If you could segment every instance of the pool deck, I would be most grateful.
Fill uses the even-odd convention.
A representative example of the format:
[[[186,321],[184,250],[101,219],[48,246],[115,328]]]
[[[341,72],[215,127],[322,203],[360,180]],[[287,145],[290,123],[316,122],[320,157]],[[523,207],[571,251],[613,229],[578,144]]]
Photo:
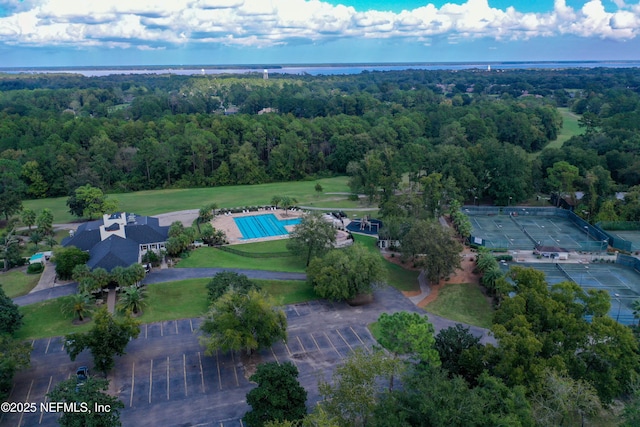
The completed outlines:
[[[220,214],[215,217],[211,223],[215,229],[224,231],[230,244],[238,244],[254,242],[268,241],[288,238],[288,235],[270,236],[252,239],[244,239],[242,234],[235,222],[234,218],[272,214],[279,220],[284,220],[296,218],[300,218],[303,214],[301,210],[295,211],[289,211],[285,214],[283,209],[275,210],[264,210],[241,213],[237,213],[229,215]],[[293,230],[294,225],[284,227],[289,231]]]

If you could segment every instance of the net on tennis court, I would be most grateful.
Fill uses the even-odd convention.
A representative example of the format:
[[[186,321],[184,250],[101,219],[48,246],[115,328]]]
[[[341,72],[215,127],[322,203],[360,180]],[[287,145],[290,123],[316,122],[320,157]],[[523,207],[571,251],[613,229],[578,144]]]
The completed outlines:
[[[556,268],[561,272],[562,272],[564,276],[568,279],[573,282],[575,282],[575,281],[571,276],[565,269],[561,267],[559,263],[555,263]]]

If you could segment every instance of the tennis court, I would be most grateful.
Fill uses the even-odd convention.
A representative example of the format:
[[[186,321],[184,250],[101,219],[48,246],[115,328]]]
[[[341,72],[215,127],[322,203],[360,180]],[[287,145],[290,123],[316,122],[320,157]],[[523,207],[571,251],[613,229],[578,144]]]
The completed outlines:
[[[640,231],[636,230],[618,230],[616,231],[606,230],[608,234],[616,238],[631,242],[631,246],[629,250],[632,251],[640,251]]]
[[[594,263],[587,265],[581,264],[546,262],[544,263],[519,263],[518,266],[531,267],[544,272],[548,284],[553,285],[565,281],[570,280],[582,287],[585,290],[594,289],[607,291],[611,298],[611,309],[608,315],[624,324],[631,324],[635,322],[631,305],[636,299],[640,298],[640,275],[632,268],[617,264],[601,263]]]
[[[476,239],[481,238],[484,246],[492,248],[501,248],[522,250],[531,249],[536,245],[559,247],[569,250],[601,251],[606,249],[606,243],[597,239],[589,233],[588,229],[581,229],[568,219],[557,216],[543,216],[527,215],[526,209],[522,209],[522,214],[474,215],[468,215],[473,228],[472,234]]]

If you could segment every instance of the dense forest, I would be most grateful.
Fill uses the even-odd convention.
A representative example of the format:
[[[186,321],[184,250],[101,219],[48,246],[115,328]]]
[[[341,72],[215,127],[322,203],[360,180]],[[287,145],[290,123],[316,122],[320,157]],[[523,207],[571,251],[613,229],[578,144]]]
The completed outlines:
[[[17,199],[68,196],[79,186],[89,184],[110,193],[147,189],[261,183],[349,173],[354,176],[354,192],[370,191],[372,197],[398,190],[403,173],[416,182],[435,173],[448,183],[453,199],[501,204],[524,201],[537,194],[554,192],[569,195],[579,189],[585,193],[583,210],[606,219],[640,219],[640,191],[632,187],[640,184],[640,69],[488,70],[367,72],[345,76],[272,75],[265,81],[261,74],[233,75],[115,75],[98,78],[67,74],[0,74],[0,208],[5,217],[18,211]],[[566,107],[579,116],[583,133],[570,139],[562,148],[544,148],[556,139],[563,121],[556,107]],[[631,190],[625,202],[612,199],[614,192]]]

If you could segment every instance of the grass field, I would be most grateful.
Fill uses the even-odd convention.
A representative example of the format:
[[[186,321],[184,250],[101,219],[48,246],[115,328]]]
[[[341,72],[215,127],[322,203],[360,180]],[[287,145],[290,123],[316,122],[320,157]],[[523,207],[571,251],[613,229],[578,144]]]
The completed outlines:
[[[206,285],[209,279],[192,279],[181,281],[151,285],[147,286],[147,298],[148,306],[138,319],[143,323],[147,323],[197,317],[201,316],[206,312],[208,305]],[[70,297],[62,297],[55,299],[23,307],[19,310],[24,314],[25,324],[19,330],[16,336],[21,339],[35,339],[56,336],[61,336],[76,332],[85,332],[91,327],[92,322],[77,326],[72,324],[73,316],[62,314],[61,308]],[[304,281],[255,280],[274,300],[276,305],[284,305],[318,299],[312,288]]]
[[[191,252],[189,257],[179,261],[176,267],[181,268],[201,268],[205,267],[216,268],[229,268],[250,269],[271,271],[294,272],[305,272],[305,266],[302,258],[292,256],[273,258],[250,258],[230,253],[211,247],[201,247]],[[234,245],[233,249],[244,250],[244,245]],[[250,245],[260,245],[264,243],[254,243]],[[252,250],[256,251],[255,246]],[[277,250],[278,253],[283,250]]]
[[[245,206],[269,204],[274,195],[284,195],[295,197],[301,206],[313,202],[315,206],[321,206],[322,200],[333,200],[337,196],[323,194],[318,196],[314,188],[316,183],[321,183],[324,192],[349,192],[346,176],[307,181],[262,184],[256,185],[214,187],[202,188],[157,190],[115,194],[110,194],[109,198],[118,199],[120,210],[143,215],[154,215],[162,213],[191,209],[197,209],[209,203],[217,203],[218,207],[232,208]],[[57,198],[30,200],[24,201],[23,205],[38,212],[44,208],[52,209],[55,223],[64,223],[78,220],[69,213],[66,204],[67,197]]]
[[[383,259],[384,265],[387,271],[387,283],[392,286],[402,291],[413,291],[420,290],[417,279],[420,272],[405,269],[400,266]],[[378,254],[382,257],[376,245],[377,239],[374,237],[354,234],[354,240],[368,248],[369,250]]]
[[[26,274],[26,268],[17,270],[17,268],[7,272],[0,272],[0,284],[8,297],[13,298],[27,294],[36,286],[40,278],[40,274]]]
[[[579,135],[584,132],[581,129],[578,124],[579,116],[569,110],[569,108],[557,108],[563,119],[563,125],[555,141],[552,141],[545,147],[550,148],[561,148],[565,142],[574,136]]]
[[[453,320],[485,328],[489,328],[492,324],[493,310],[491,304],[482,293],[478,286],[471,284],[448,284],[439,290],[437,299],[425,307],[426,310],[442,317]]]

